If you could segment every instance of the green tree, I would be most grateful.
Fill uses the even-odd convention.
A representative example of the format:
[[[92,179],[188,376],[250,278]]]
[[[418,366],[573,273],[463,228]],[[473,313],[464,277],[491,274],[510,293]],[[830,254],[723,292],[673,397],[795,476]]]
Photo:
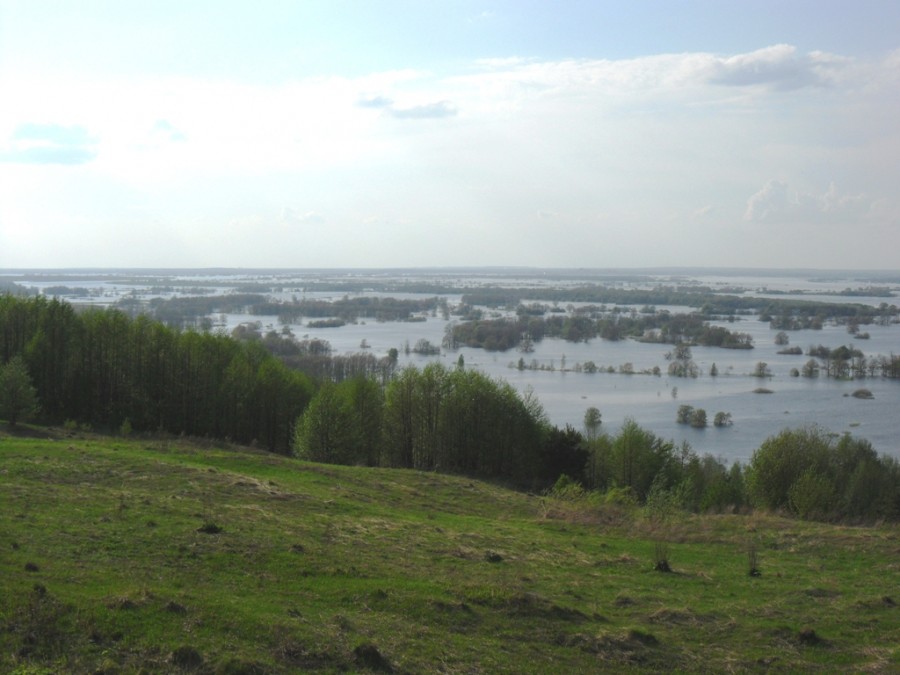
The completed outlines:
[[[696,378],[699,373],[699,368],[693,360],[690,346],[684,343],[679,342],[672,351],[666,353],[665,357],[670,363],[668,369],[668,373],[673,376],[680,377],[687,377]]]
[[[617,487],[630,488],[637,499],[643,501],[646,497],[654,481],[660,473],[663,488],[673,487],[678,481],[678,471],[675,459],[675,449],[672,441],[664,441],[651,432],[641,428],[633,419],[627,418],[620,432],[612,441],[610,452],[610,466],[613,484]]]
[[[719,427],[723,427],[732,425],[732,417],[731,413],[725,412],[720,411],[715,414],[714,421],[714,426]]]
[[[356,428],[355,433],[360,444],[358,460],[370,466],[375,466],[379,465],[382,442],[382,429],[384,405],[384,393],[382,389],[374,379],[358,376],[337,385],[345,394],[354,413],[353,422]]]
[[[807,429],[785,430],[776,435],[765,440],[761,446],[753,453],[747,472],[748,487],[754,500],[758,505],[771,509],[790,509],[792,505],[791,491],[795,484],[804,473],[809,472],[811,476],[828,474],[830,443],[828,436],[817,427]],[[806,481],[812,483],[812,477]]]
[[[690,419],[690,425],[695,428],[705,428],[707,425],[707,414],[705,409],[699,408],[692,411]]]
[[[810,359],[802,366],[800,373],[803,377],[807,377],[809,378],[818,376],[820,368],[818,361],[815,359]]]
[[[803,472],[792,485],[789,491],[789,499],[792,509],[802,518],[822,517],[830,513],[836,501],[835,486],[828,476],[811,467]]]
[[[321,388],[299,420],[295,431],[294,448],[296,456],[312,461],[340,464],[353,464],[359,443],[354,422],[354,410],[335,384],[325,383]]]
[[[598,408],[591,406],[585,411],[583,423],[586,437],[589,442],[593,442],[597,438],[601,425],[601,414]]]
[[[26,420],[35,415],[39,410],[38,398],[26,365],[22,356],[15,356],[6,364],[0,368],[0,414],[6,418],[10,427],[15,427],[20,420]]]

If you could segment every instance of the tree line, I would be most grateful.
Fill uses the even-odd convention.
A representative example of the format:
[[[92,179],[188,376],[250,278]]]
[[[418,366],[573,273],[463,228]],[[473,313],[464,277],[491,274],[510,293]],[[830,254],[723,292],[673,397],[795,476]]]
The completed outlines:
[[[567,445],[546,420],[542,409],[534,397],[520,395],[509,383],[491,378],[481,372],[460,367],[449,369],[435,362],[420,370],[411,366],[401,369],[382,389],[374,380],[359,377],[337,383],[324,383],[298,422],[294,445],[297,456],[314,461],[446,471],[507,480],[523,486],[540,486],[557,479],[560,465],[566,470],[579,470],[583,461],[577,441]]]
[[[116,307],[132,315],[147,314],[174,327],[197,325],[203,318],[215,313],[248,313],[260,316],[275,316],[283,323],[299,323],[303,318],[324,319],[335,319],[352,323],[362,319],[371,319],[377,321],[409,321],[417,315],[428,312],[447,311],[446,299],[435,297],[415,299],[397,299],[389,297],[355,296],[345,296],[335,301],[293,298],[288,301],[277,301],[258,293],[243,292],[220,295],[165,298],[153,298],[146,302],[137,297],[129,296],[119,301]],[[257,289],[253,285],[243,290]]]
[[[563,477],[617,499],[643,503],[653,494],[668,494],[685,508],[701,511],[759,506],[813,518],[872,520],[900,518],[900,464],[893,458],[877,455],[868,442],[844,436],[838,439],[814,429],[784,432],[765,441],[746,466],[696,454],[688,446],[658,437],[629,419],[616,435],[601,434],[600,411],[588,410],[583,431],[550,425],[537,399],[461,363],[452,369],[436,363],[419,370],[412,366],[380,376],[364,370],[341,379],[324,375],[317,385],[308,374],[290,368],[272,352],[277,335],[239,340],[230,336],[177,330],[142,316],[132,318],[114,309],[75,311],[70,304],[42,297],[22,298],[0,295],[0,377],[4,390],[21,389],[22,373],[33,382],[45,421],[73,421],[101,428],[182,434],[260,444],[268,449],[316,461],[450,472],[496,479],[528,489],[547,489]],[[322,358],[327,345],[313,341],[301,348]],[[277,337],[281,349],[291,340]]]
[[[113,431],[125,424],[137,431],[155,431],[232,440],[241,443],[257,442],[272,451],[290,453],[293,424],[315,393],[311,377],[288,367],[256,341],[239,341],[227,336],[173,329],[142,315],[134,318],[114,309],[89,309],[77,313],[70,304],[42,297],[22,298],[0,295],[0,366],[17,356],[23,359],[36,388],[44,420],[60,423],[66,420]]]
[[[565,287],[486,287],[466,292],[462,297],[463,303],[474,306],[514,309],[523,302],[530,301],[632,305],[680,305],[697,308],[700,313],[708,317],[758,313],[763,321],[772,322],[774,327],[789,329],[820,326],[828,318],[841,323],[885,323],[900,317],[900,308],[895,304],[882,303],[877,307],[856,303],[839,303],[789,298],[765,298],[743,295],[726,294],[706,286],[673,287],[662,284],[646,289],[628,289],[611,287],[603,284],[585,284]]]
[[[546,337],[563,339],[572,342],[581,342],[598,337],[613,341],[633,337],[643,341],[670,344],[681,343],[735,349],[753,349],[753,340],[748,334],[732,331],[720,326],[715,326],[698,314],[671,314],[664,310],[641,315],[636,312],[629,316],[614,312],[602,317],[582,309],[566,315],[536,316],[527,311],[520,312],[517,317],[469,321],[449,324],[443,345],[451,350],[461,345],[493,351],[505,351],[514,347],[529,353],[533,345]]]

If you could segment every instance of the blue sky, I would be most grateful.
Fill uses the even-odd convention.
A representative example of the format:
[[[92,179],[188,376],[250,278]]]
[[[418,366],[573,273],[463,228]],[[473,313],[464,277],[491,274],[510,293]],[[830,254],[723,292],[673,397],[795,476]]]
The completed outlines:
[[[900,232],[900,2],[762,1],[623,2],[358,1],[302,2],[59,2],[0,0],[0,268],[126,266],[349,267],[503,265],[602,267],[695,266],[895,268]]]

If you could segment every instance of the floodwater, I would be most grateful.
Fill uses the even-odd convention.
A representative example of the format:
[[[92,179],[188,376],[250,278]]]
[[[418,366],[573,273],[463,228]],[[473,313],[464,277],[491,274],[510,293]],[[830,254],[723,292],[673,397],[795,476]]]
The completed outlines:
[[[493,352],[463,347],[431,358],[404,351],[422,338],[440,346],[448,322],[437,313],[420,322],[379,322],[368,320],[335,328],[310,328],[303,323],[289,325],[296,338],[315,337],[329,341],[335,354],[359,352],[364,339],[372,355],[383,356],[392,348],[400,350],[400,363],[422,366],[435,360],[454,368],[461,354],[467,368],[476,368],[493,377],[502,378],[522,392],[533,390],[553,424],[581,428],[585,410],[592,405],[601,411],[604,429],[614,434],[628,417],[665,439],[688,442],[697,454],[709,453],[728,461],[746,462],[764,440],[783,429],[814,425],[838,434],[847,432],[868,439],[879,452],[900,458],[900,382],[878,378],[850,381],[789,376],[792,368],[800,369],[809,358],[805,353],[810,346],[822,344],[832,349],[845,344],[862,350],[867,357],[900,353],[900,326],[861,326],[871,339],[856,340],[844,327],[827,325],[821,330],[789,331],[790,345],[802,348],[805,354],[793,356],[776,354],[783,347],[774,345],[775,330],[751,315],[723,326],[753,336],[755,349],[746,350],[694,347],[691,352],[702,373],[697,379],[668,377],[665,354],[673,347],[627,340],[612,342],[596,339],[581,344],[549,338],[535,344],[533,353]],[[799,290],[801,299],[861,303],[876,306],[883,302],[898,304],[896,297],[838,296],[840,290],[870,285],[851,276],[817,279],[799,275],[746,276],[706,275],[691,276],[690,283],[746,288],[746,294],[787,298]],[[133,291],[148,299],[152,291],[124,282],[106,283],[100,274],[95,282],[85,280],[83,273],[68,285],[91,288],[91,297],[73,301],[109,304]],[[225,292],[236,283],[262,278],[236,274],[204,277],[202,272],[159,278],[159,284],[193,280]],[[705,409],[711,425],[704,430],[676,424],[676,409],[682,404]],[[242,322],[259,321],[264,329],[283,330],[275,317],[229,314],[216,329],[229,331]],[[515,277],[473,276],[471,282],[513,286],[530,284],[528,275],[518,271]],[[293,296],[337,300],[345,291],[305,293],[286,290],[270,295],[283,300]],[[302,282],[301,275],[271,275],[284,290]],[[576,373],[576,365],[591,361],[603,370],[611,366],[616,372]],[[721,428],[711,426],[717,412],[731,413],[733,425]],[[773,376],[762,379],[751,376],[759,361],[767,363]],[[663,375],[619,373],[620,366],[630,363],[637,373],[659,367]],[[18,282],[37,289],[65,282],[43,282],[39,278]],[[849,395],[862,386],[872,391],[874,399],[860,400]],[[447,277],[418,270],[415,279],[447,281]],[[870,282],[900,294],[900,282]],[[424,297],[411,293],[364,293],[399,298]],[[451,306],[459,303],[462,291],[445,296]],[[519,370],[516,365],[520,358],[538,368]],[[534,278],[533,285],[549,285],[546,279]],[[713,362],[718,370],[718,377],[708,375]],[[190,295],[189,288],[168,295]],[[763,387],[773,393],[753,393]],[[665,308],[674,311],[690,311],[686,308]],[[645,288],[646,281],[633,284]]]
[[[548,338],[536,344],[533,353],[493,352],[465,347],[433,357],[402,353],[404,345],[424,338],[439,345],[448,322],[434,316],[423,323],[363,323],[328,329],[307,329],[301,325],[291,326],[296,335],[328,339],[336,353],[360,351],[359,344],[365,338],[373,354],[384,355],[393,346],[401,351],[401,363],[422,366],[435,360],[454,368],[461,354],[466,368],[476,368],[491,376],[504,379],[523,392],[533,390],[553,424],[581,429],[585,410],[592,406],[600,409],[604,428],[613,434],[629,416],[661,437],[689,443],[696,453],[710,453],[729,461],[747,461],[755,449],[768,437],[783,429],[816,424],[833,433],[849,432],[868,439],[878,451],[900,457],[898,412],[900,408],[900,382],[878,378],[853,381],[839,381],[821,376],[816,378],[790,377],[791,368],[800,369],[810,357],[775,354],[782,347],[774,346],[774,331],[757,320],[745,320],[728,327],[753,335],[756,346],[753,350],[732,350],[695,346],[691,352],[702,373],[698,378],[668,377],[665,354],[672,346],[625,340],[612,342],[596,339],[583,344]],[[841,327],[828,326],[823,329],[791,332],[791,344],[804,348],[821,343],[832,348],[850,343],[868,355],[897,353],[898,327],[867,326],[871,340],[855,340]],[[676,410],[683,404],[707,410],[710,426],[716,412],[731,413],[733,421],[731,427],[698,429],[676,423]],[[573,372],[576,364],[592,361],[602,369],[611,366],[618,372]],[[632,362],[635,372],[659,367],[663,375],[618,373],[619,366]],[[767,362],[773,377],[761,379],[751,376],[759,361]],[[875,399],[863,400],[848,395],[862,386],[872,391]],[[533,360],[545,370],[518,370],[516,364],[521,356],[529,365]],[[708,374],[713,362],[720,373],[715,378]],[[752,393],[759,388],[770,389],[772,394]]]

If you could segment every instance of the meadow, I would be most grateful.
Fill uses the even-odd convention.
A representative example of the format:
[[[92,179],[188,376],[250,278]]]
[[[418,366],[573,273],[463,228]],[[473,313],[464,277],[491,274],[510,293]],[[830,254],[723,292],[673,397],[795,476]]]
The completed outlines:
[[[106,437],[85,433],[21,426],[15,436],[0,430],[0,671],[18,673],[210,672],[214,673],[363,672],[531,673],[613,671],[895,671],[900,669],[900,529],[895,523],[860,527],[807,522],[768,513],[702,515],[674,512],[663,518],[649,508],[571,493],[529,494],[469,478],[409,470],[319,465],[250,448],[172,438]],[[672,572],[654,569],[662,551]]]

